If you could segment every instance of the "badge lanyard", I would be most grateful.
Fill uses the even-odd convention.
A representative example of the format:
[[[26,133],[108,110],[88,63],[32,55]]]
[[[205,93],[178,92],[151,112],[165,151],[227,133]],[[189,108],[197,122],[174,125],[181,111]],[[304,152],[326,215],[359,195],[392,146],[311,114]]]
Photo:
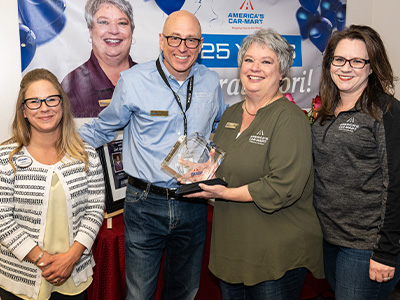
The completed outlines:
[[[190,106],[192,98],[193,90],[193,76],[190,77],[189,80],[187,88],[186,105],[186,110],[184,111],[178,94],[173,90],[168,81],[161,67],[161,66],[160,62],[159,57],[156,62],[156,66],[159,73],[162,78],[167,86],[169,87],[173,94],[175,98],[175,99],[179,106],[183,115],[184,123],[184,135],[187,136],[187,118],[186,113]]]

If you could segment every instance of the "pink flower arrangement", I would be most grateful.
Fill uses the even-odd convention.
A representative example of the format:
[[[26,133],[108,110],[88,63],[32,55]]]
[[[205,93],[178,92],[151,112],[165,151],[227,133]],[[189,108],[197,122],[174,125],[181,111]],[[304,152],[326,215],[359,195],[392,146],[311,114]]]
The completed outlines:
[[[287,99],[295,104],[297,103],[294,101],[293,95],[292,97],[291,93],[287,93],[283,95],[287,98]]]
[[[315,118],[316,120],[318,113],[319,108],[320,110],[321,104],[321,99],[318,94],[316,97],[312,99],[312,106],[310,110],[307,114],[309,120],[311,125],[315,122]]]
[[[321,105],[321,100],[318,94],[316,97],[312,99],[312,105],[310,110],[309,111],[303,110],[304,112],[307,116],[311,126],[314,123],[316,118],[317,118],[318,110],[320,109]],[[293,97],[290,93],[287,93],[283,95],[290,101],[296,104]]]

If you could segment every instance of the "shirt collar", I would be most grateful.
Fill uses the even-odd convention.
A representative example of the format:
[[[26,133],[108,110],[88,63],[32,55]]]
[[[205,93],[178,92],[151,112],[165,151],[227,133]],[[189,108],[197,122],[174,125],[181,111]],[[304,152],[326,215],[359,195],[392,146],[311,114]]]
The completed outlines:
[[[106,75],[99,64],[99,63],[92,49],[90,58],[88,62],[88,66],[89,76],[91,82],[94,89],[95,90],[99,90],[114,89],[115,87]],[[128,57],[129,63],[129,67],[131,67],[137,63],[134,63],[130,56]]]

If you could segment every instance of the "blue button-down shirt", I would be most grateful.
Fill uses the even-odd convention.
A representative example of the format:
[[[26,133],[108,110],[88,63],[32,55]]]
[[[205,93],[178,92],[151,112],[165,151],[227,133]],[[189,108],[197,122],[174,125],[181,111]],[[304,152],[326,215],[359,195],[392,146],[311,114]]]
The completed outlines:
[[[161,163],[179,138],[184,132],[184,124],[182,112],[174,97],[173,93],[165,83],[157,71],[155,60],[145,63],[139,64],[123,72],[116,86],[110,105],[100,113],[97,119],[83,125],[79,131],[82,139],[96,148],[113,140],[118,130],[124,127],[123,140],[123,157],[124,171],[129,175],[152,183],[159,186],[171,188],[177,186],[177,181],[161,169]],[[180,97],[183,108],[185,110],[188,79],[194,74],[194,83],[192,101],[186,114],[188,122],[188,135],[197,132],[208,138],[215,129],[226,107],[220,86],[218,74],[197,63],[192,66],[190,73],[184,83],[180,85],[174,76],[170,74],[162,62],[163,58],[161,53],[160,58],[162,68],[172,88]]]

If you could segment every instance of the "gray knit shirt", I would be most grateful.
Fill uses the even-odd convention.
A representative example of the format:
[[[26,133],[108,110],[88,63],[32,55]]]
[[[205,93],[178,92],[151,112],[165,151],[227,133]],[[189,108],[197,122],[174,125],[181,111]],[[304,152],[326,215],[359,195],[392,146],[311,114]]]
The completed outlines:
[[[384,114],[382,122],[376,120],[367,113],[360,110],[354,109],[340,113],[336,118],[324,122],[322,127],[318,120],[312,128],[313,140],[313,150],[315,173],[314,202],[320,221],[325,241],[335,245],[358,249],[369,249],[374,250],[372,256],[375,261],[395,267],[397,260],[397,256],[400,251],[400,127],[400,104],[395,98],[389,111]],[[380,95],[382,106],[384,112],[388,99],[388,95]]]

